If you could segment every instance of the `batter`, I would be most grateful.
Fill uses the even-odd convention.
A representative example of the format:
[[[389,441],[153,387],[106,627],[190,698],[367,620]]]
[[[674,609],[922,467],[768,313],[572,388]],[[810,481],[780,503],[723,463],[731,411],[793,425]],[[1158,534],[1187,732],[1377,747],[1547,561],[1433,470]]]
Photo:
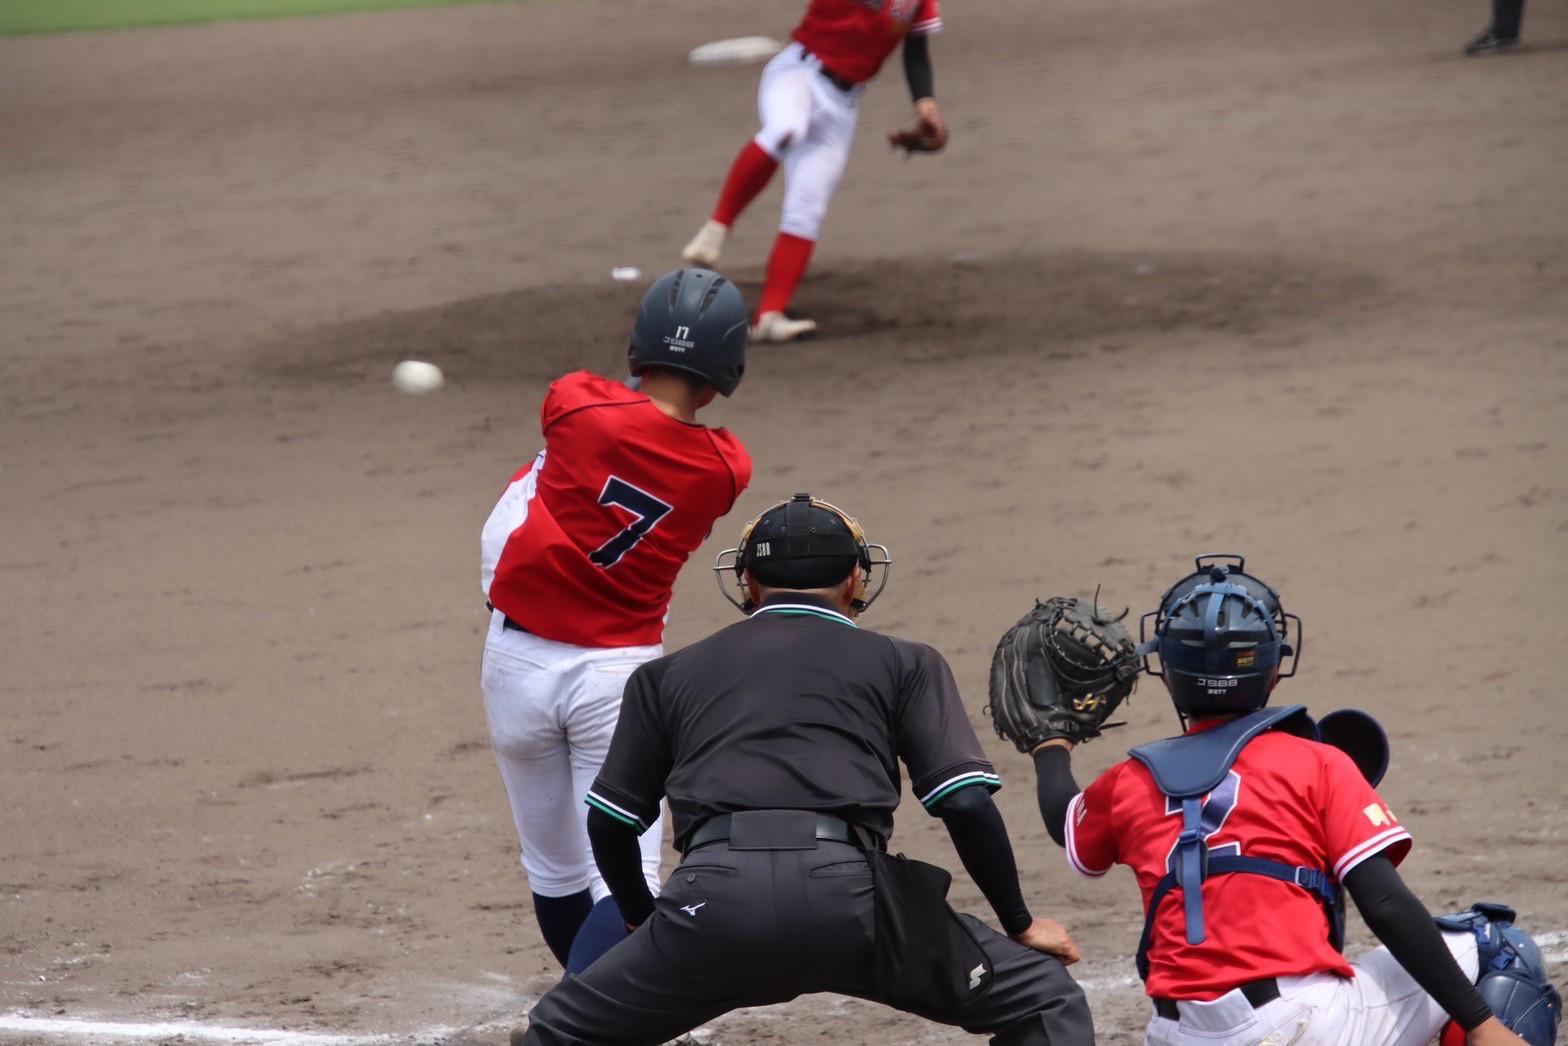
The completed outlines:
[[[752,460],[734,435],[697,423],[697,411],[736,390],[744,368],[748,315],[739,289],[714,271],[690,269],[661,276],[643,298],[631,339],[628,361],[637,389],[584,371],[570,374],[551,384],[540,413],[545,449],[512,477],[482,529],[482,584],[491,610],[481,680],[492,747],[510,802],[541,933],[554,955],[570,972],[579,972],[626,934],[594,863],[584,827],[584,795],[603,762],[618,715],[624,682],[637,666],[661,655],[664,624],[677,572],[749,483]],[[662,825],[655,825],[642,838],[642,869],[651,887],[659,882]]]

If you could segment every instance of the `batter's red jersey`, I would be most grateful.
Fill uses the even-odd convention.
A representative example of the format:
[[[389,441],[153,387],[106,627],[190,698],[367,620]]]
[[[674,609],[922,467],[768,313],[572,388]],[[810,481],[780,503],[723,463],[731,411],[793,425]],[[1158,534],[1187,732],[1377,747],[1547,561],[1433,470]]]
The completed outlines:
[[[825,68],[836,75],[858,83],[871,79],[906,35],[922,35],[937,32],[942,24],[937,0],[811,0],[802,20],[792,33],[792,37],[820,59]]]
[[[515,475],[489,517],[482,535],[483,584],[492,605],[528,631],[552,641],[597,648],[659,644],[673,585],[680,568],[749,483],[752,461],[740,442],[726,431],[671,419],[644,394],[588,372],[576,372],[553,382],[540,410],[546,450]]]
[[[1382,851],[1397,864],[1411,848],[1411,838],[1346,755],[1334,747],[1270,731],[1246,744],[1225,781],[1205,798],[1204,825],[1219,825],[1206,838],[1211,853],[1232,853],[1332,871],[1336,880],[1365,859]],[[1328,942],[1327,922],[1320,902],[1303,888],[1257,874],[1233,873],[1210,877],[1202,886],[1206,938],[1200,945],[1187,944],[1181,888],[1173,888],[1163,899],[1154,923],[1146,991],[1152,997],[1211,1000],[1239,985],[1262,978],[1325,971],[1353,977],[1350,965]],[[1111,768],[1071,801],[1065,823],[1068,862],[1083,876],[1101,877],[1115,864],[1129,865],[1136,874],[1145,908],[1156,885],[1166,872],[1182,822],[1180,802],[1166,799],[1143,764],[1131,758]]]

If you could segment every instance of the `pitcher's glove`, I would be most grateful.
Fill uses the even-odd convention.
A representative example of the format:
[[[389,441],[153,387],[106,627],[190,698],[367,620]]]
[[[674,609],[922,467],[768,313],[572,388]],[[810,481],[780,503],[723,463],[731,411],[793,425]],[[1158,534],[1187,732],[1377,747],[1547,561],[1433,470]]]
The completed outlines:
[[[944,124],[926,117],[919,117],[912,128],[898,130],[889,134],[889,141],[894,148],[903,149],[910,154],[921,152],[940,152],[948,142],[948,132]]]
[[[1134,689],[1141,664],[1128,630],[1120,623],[1126,612],[1112,618],[1094,603],[1058,596],[1036,606],[1002,636],[993,657],[987,710],[999,735],[1026,753],[1045,740],[1061,737],[1078,744],[1098,736],[1103,728],[1122,724],[1105,722]]]

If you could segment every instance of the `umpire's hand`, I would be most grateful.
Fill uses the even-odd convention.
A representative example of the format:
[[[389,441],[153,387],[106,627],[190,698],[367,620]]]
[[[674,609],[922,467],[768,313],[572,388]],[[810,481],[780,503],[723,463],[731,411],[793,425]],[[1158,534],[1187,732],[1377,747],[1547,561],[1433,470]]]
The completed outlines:
[[[1035,918],[1029,927],[1019,933],[1011,935],[1012,939],[1035,950],[1055,956],[1065,965],[1071,965],[1080,960],[1081,954],[1065,928],[1052,920]]]

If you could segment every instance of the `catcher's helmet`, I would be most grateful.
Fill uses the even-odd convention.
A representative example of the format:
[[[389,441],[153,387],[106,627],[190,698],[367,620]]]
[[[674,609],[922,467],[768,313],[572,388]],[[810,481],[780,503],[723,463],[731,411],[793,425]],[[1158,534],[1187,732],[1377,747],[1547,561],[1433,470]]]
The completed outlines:
[[[740,290],[724,276],[707,269],[690,268],[667,273],[654,282],[643,298],[631,336],[628,357],[629,371],[637,376],[643,368],[656,365],[695,374],[712,384],[724,396],[732,395],[744,373],[749,324],[748,310]]]
[[[885,589],[891,557],[885,545],[866,542],[861,524],[842,510],[807,493],[800,493],[780,502],[747,523],[736,547],[719,553],[713,567],[722,595],[745,614],[756,608],[746,588],[745,576],[748,572],[760,583],[770,588],[799,589],[827,588],[843,581],[853,569],[860,571],[859,586],[851,605],[857,612],[865,610]],[[883,568],[879,585],[868,598],[865,593],[875,567]],[[732,573],[742,597],[738,599],[725,588],[723,575]]]
[[[1197,571],[1173,585],[1162,596],[1159,608],[1141,617],[1139,654],[1145,656],[1145,670],[1165,680],[1179,715],[1185,721],[1189,715],[1240,714],[1265,707],[1277,679],[1294,675],[1301,642],[1300,618],[1282,611],[1277,593],[1262,581],[1244,572],[1245,558],[1234,554],[1207,554],[1196,557]],[[1290,621],[1295,621],[1295,643],[1288,642]],[[1158,653],[1159,669],[1150,664],[1148,655]],[[1281,671],[1282,659],[1289,657],[1289,671]]]

